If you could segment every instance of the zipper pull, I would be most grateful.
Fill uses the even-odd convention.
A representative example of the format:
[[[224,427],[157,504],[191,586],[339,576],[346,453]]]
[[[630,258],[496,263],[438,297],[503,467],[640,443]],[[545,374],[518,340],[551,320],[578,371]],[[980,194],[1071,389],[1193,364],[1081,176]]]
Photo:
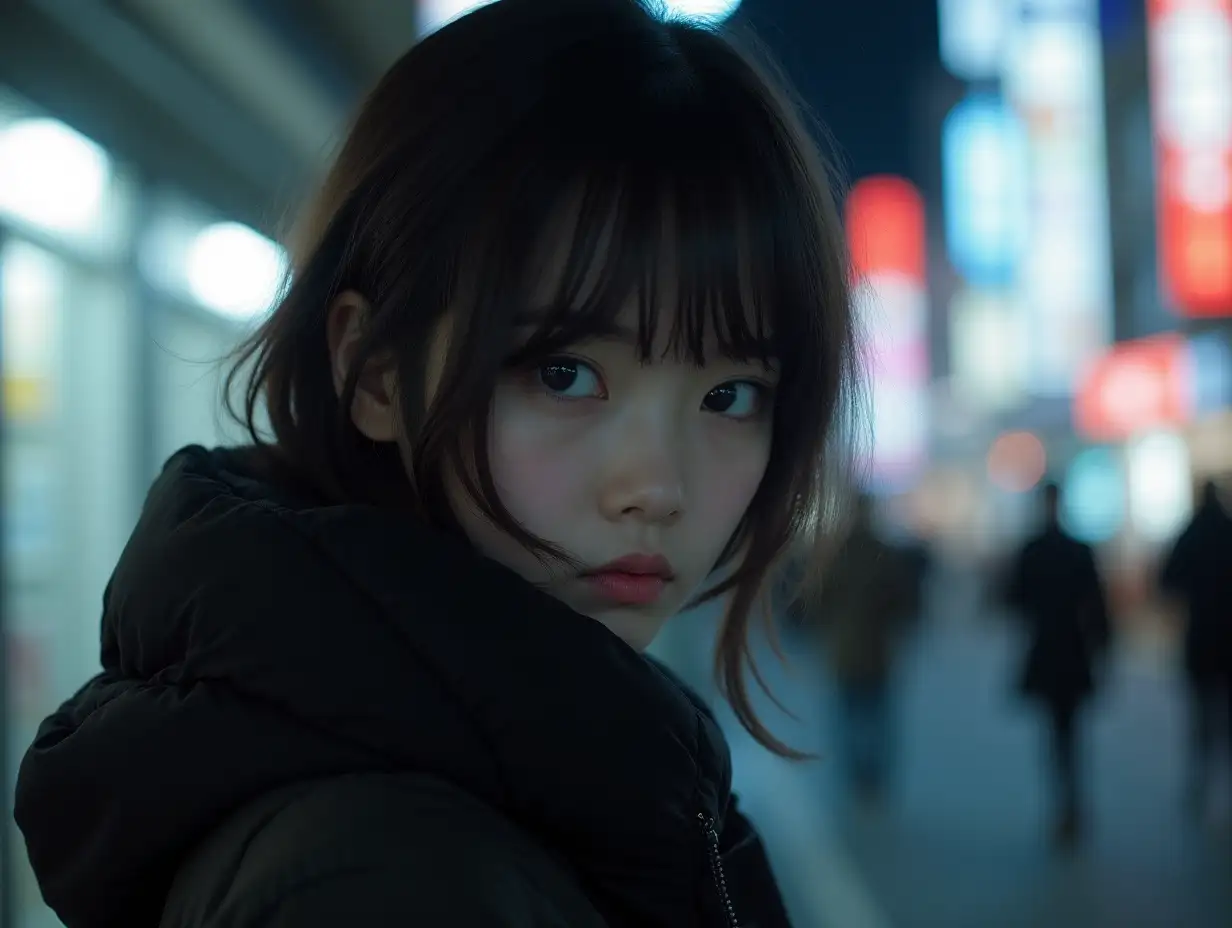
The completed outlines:
[[[697,817],[707,839],[709,859],[714,884],[725,916],[727,928],[739,928],[739,924],[730,895],[720,853],[720,842],[714,819],[707,814],[698,812]]]

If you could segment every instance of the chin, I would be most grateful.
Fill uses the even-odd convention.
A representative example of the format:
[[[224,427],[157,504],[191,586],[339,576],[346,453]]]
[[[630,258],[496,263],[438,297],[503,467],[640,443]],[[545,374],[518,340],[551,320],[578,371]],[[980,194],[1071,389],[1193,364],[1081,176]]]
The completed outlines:
[[[620,609],[608,611],[592,617],[633,649],[640,652],[648,648],[662,629],[666,622],[666,616],[651,616],[633,609]]]

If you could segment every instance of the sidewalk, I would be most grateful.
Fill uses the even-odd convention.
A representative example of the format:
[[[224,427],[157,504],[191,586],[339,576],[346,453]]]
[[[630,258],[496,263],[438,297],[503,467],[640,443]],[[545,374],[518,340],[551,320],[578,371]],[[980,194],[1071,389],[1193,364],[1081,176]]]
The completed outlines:
[[[1180,814],[1185,717],[1168,657],[1151,648],[1126,648],[1092,714],[1087,760],[1093,829],[1085,849],[1068,857],[1055,855],[1048,844],[1047,807],[1039,728],[1033,714],[1011,697],[1009,688],[1018,648],[1008,623],[978,622],[950,613],[951,621],[923,626],[901,680],[902,750],[897,795],[876,815],[850,815],[836,800],[836,764],[826,762],[827,697],[824,686],[809,678],[806,654],[795,655],[794,675],[767,655],[761,661],[776,695],[801,717],[797,724],[786,720],[762,698],[757,701],[771,729],[795,747],[823,754],[822,761],[799,765],[777,760],[751,741],[718,706],[732,743],[737,790],[766,839],[795,922],[801,928],[1228,928],[1232,923],[1232,828],[1203,827]],[[709,619],[686,615],[670,650],[704,640]],[[711,699],[706,660],[694,646],[682,672]]]
[[[1037,719],[1008,694],[1017,647],[1006,624],[958,624],[932,627],[921,641],[903,681],[903,754],[899,795],[883,817],[852,820],[846,834],[850,849],[872,891],[896,928],[1222,928],[1232,925],[1232,843],[1227,832],[1200,826],[1180,814],[1185,720],[1179,692],[1161,655],[1130,648],[1118,662],[1105,692],[1091,712],[1086,760],[1093,832],[1085,848],[1070,858],[1053,854],[1047,843],[1047,800]]]

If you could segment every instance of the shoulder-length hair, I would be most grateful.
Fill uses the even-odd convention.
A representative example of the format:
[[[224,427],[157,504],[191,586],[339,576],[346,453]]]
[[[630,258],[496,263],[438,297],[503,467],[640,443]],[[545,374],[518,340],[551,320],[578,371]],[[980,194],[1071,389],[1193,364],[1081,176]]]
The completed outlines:
[[[244,387],[240,418],[265,453],[332,500],[401,507],[446,532],[459,528],[444,488],[451,472],[491,521],[538,554],[562,556],[549,542],[530,535],[503,507],[491,475],[487,434],[494,386],[515,347],[520,358],[542,357],[603,328],[635,300],[643,356],[650,354],[659,324],[670,325],[672,351],[701,365],[706,342],[733,358],[773,363],[779,372],[769,463],[755,496],[697,603],[727,597],[714,663],[720,684],[741,723],[763,744],[780,755],[799,756],[769,733],[752,708],[745,670],[762,682],[751,656],[750,631],[757,615],[770,622],[764,590],[787,549],[818,565],[831,540],[828,516],[839,485],[831,476],[842,453],[833,439],[852,404],[855,368],[847,260],[831,172],[781,81],[716,26],[664,16],[638,0],[500,0],[438,30],[402,56],[367,97],[294,246],[293,275],[278,308],[240,349],[227,388]],[[350,419],[362,372],[375,363],[396,369],[407,465],[396,447],[366,441]],[[325,331],[331,302],[350,289],[370,302],[367,324],[342,391],[336,392]],[[545,237],[558,237],[563,212],[571,216],[555,300],[532,308],[530,291]],[[448,312],[451,333],[437,390],[427,396],[425,370],[432,334]],[[660,306],[665,262],[672,281],[669,306]]]

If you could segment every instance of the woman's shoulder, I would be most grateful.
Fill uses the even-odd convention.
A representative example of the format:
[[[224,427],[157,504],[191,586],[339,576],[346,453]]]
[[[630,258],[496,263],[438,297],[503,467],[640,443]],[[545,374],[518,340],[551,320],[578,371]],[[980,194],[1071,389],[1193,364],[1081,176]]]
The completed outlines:
[[[360,774],[298,784],[268,794],[234,812],[188,856],[172,886],[161,923],[164,928],[190,928],[218,924],[246,928],[275,925],[309,928],[382,918],[417,924],[564,925],[599,928],[604,924],[568,867],[507,817],[460,788],[433,776],[404,774]]]

